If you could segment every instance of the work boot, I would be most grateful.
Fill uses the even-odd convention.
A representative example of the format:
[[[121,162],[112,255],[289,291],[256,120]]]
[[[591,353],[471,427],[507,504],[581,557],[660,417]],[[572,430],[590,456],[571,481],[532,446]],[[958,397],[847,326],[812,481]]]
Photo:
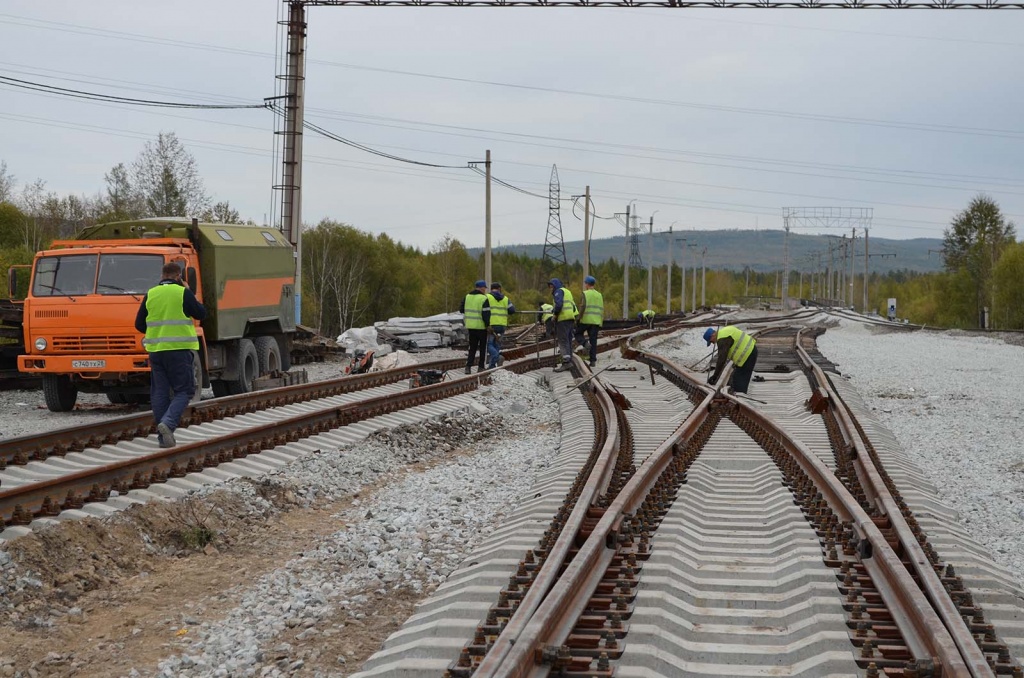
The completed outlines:
[[[563,372],[568,370],[571,365],[567,362],[563,362],[554,368],[553,372]]]
[[[497,365],[498,367],[502,366],[504,362],[504,357],[500,355],[497,361]]]
[[[468,375],[472,373],[472,369],[470,366],[466,366],[464,372],[467,376]]]
[[[596,367],[597,363],[596,361],[590,361],[589,363],[589,367],[592,368]]]
[[[165,423],[159,423],[157,426],[158,440],[160,448],[171,448],[177,445],[172,431]]]

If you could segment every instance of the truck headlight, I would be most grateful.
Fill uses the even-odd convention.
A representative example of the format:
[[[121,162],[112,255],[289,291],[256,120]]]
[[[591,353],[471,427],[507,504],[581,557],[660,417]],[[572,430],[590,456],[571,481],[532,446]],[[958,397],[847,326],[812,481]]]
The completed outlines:
[[[35,340],[34,345],[36,350],[41,351],[45,351],[48,345],[46,339],[42,337],[40,337]]]

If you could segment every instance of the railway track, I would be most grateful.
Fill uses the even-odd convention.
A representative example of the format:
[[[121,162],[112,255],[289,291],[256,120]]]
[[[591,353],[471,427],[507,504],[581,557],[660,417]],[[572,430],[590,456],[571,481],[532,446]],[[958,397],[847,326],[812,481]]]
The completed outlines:
[[[364,666],[360,676],[404,675],[501,676],[801,675],[806,676],[1022,676],[1020,658],[1024,653],[1024,608],[1011,576],[985,557],[913,471],[900,462],[899,452],[814,347],[813,333],[766,325],[760,332],[757,395],[764,405],[705,386],[700,376],[632,343],[618,371],[606,370],[579,394],[559,400],[566,428],[560,461],[508,523],[479,549]],[[556,393],[574,385],[567,375],[554,375]],[[589,374],[577,361],[577,375]]]
[[[464,359],[434,361],[410,367],[205,401],[188,411],[177,434],[179,446],[165,450],[158,447],[150,412],[143,412],[83,426],[0,442],[0,540],[12,539],[59,519],[99,516],[154,498],[176,498],[205,484],[222,482],[233,477],[261,475],[325,444],[334,446],[360,438],[378,428],[398,426],[472,406],[464,396],[489,378],[487,372],[467,376],[460,373]],[[552,342],[543,342],[505,352],[507,369],[522,373],[553,365]],[[442,370],[448,373],[444,382],[410,389],[409,380],[420,370]],[[599,350],[612,351],[633,327],[610,332]]]

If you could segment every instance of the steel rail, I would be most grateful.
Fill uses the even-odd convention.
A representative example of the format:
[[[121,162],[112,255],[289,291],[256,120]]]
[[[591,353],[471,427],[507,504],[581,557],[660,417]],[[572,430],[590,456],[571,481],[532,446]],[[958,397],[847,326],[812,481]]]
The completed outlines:
[[[569,556],[584,520],[591,513],[593,503],[606,492],[611,481],[620,449],[620,435],[615,406],[603,385],[596,381],[591,381],[591,389],[603,413],[607,427],[607,435],[595,464],[563,528],[528,591],[494,643],[474,672],[474,678],[485,678],[493,675],[517,642],[532,617],[558,578],[560,570]],[[583,361],[576,355],[574,361],[576,368],[581,372],[585,369]]]
[[[410,378],[420,370],[451,370],[464,366],[464,358],[431,361],[410,366],[304,384],[294,385],[202,401],[188,408],[181,422],[182,427],[237,415],[344,394],[394,383]],[[44,433],[21,436],[0,441],[0,471],[9,464],[20,465],[89,448],[153,434],[155,430],[151,412],[143,411],[84,425],[58,429]],[[542,352],[555,346],[554,340],[546,340],[534,344],[503,351],[508,362],[537,359]],[[636,327],[606,331],[605,337],[618,337],[632,333]],[[599,351],[611,350],[599,342]]]
[[[616,553],[623,522],[635,512],[672,460],[682,441],[692,439],[711,415],[712,409],[729,404],[734,412],[746,417],[778,443],[798,465],[840,520],[849,525],[869,548],[862,551],[862,563],[874,582],[915,659],[926,661],[938,658],[944,678],[966,678],[972,675],[962,659],[958,646],[881,531],[857,500],[828,467],[800,442],[793,439],[769,417],[721,392],[721,384],[712,389],[689,378],[694,385],[708,393],[704,400],[664,443],[646,460],[606,510],[588,538],[533,616],[504,661],[486,677],[517,678],[546,675],[548,669],[537,665],[564,644]],[[645,354],[646,359],[664,362],[666,368],[685,376],[674,365],[653,354]],[[637,355],[645,352],[630,348]]]
[[[824,391],[839,424],[841,434],[848,445],[854,449],[853,462],[860,483],[870,501],[889,521],[923,592],[941,619],[956,645],[973,678],[992,678],[995,674],[966,624],[956,605],[947,592],[913,530],[907,522],[901,509],[889,490],[875,465],[860,433],[855,424],[855,417],[836,392],[831,382],[798,341],[797,352],[809,372],[813,375],[818,387]]]

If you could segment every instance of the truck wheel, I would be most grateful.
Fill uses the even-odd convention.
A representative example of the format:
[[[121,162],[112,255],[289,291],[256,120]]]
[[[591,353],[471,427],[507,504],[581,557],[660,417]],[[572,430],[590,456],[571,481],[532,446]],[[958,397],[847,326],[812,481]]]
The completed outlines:
[[[261,336],[253,338],[253,344],[256,350],[258,361],[260,375],[265,375],[282,370],[281,350],[275,337]]]
[[[252,383],[259,375],[259,362],[257,352],[253,342],[248,339],[241,339],[238,344],[237,361],[238,377],[234,380],[226,381],[229,394],[234,395],[245,393],[252,391]]]
[[[66,375],[43,374],[43,389],[45,401],[49,410],[53,412],[69,412],[73,409],[77,400],[78,389]]]
[[[291,352],[292,341],[290,336],[278,336],[277,341],[281,358],[281,371],[286,372],[290,370],[292,365]]]

